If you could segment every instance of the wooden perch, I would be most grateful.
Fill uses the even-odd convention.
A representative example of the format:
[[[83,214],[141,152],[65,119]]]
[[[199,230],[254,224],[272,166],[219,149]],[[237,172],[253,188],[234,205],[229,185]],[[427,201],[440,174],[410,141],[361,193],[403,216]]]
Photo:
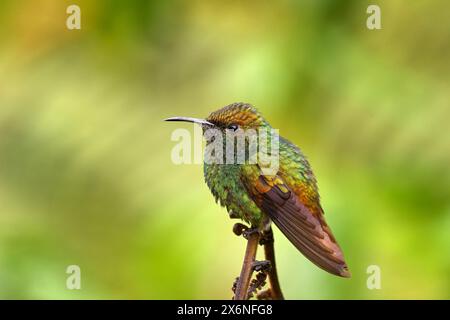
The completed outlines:
[[[233,300],[248,300],[255,293],[264,286],[266,277],[268,276],[270,285],[268,289],[257,294],[258,299],[280,300],[284,299],[279,283],[276,268],[274,248],[274,242],[272,229],[266,231],[261,234],[256,228],[250,228],[240,223],[236,223],[233,230],[236,235],[243,235],[247,240],[247,245],[243,263],[240,275],[236,280],[233,286],[234,295]],[[255,261],[258,244],[264,245],[265,261]],[[254,281],[252,278],[254,271],[258,272]]]

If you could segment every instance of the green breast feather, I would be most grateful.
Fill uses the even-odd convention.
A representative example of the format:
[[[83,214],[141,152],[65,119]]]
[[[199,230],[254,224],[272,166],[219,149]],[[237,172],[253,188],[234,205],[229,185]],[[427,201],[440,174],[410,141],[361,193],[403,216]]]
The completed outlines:
[[[229,214],[236,216],[249,223],[256,226],[260,225],[263,219],[263,214],[253,201],[249,196],[240,178],[242,168],[238,165],[228,164],[208,164],[204,163],[204,174],[205,180],[212,193],[217,203],[218,201],[222,206],[226,207]]]
[[[263,222],[265,214],[260,210],[248,193],[241,179],[242,175],[246,176],[250,180],[257,180],[260,173],[260,171],[257,165],[209,164],[204,163],[204,176],[206,182],[217,202],[226,207],[229,214],[238,217],[247,222],[253,225],[258,226]],[[295,189],[301,185],[305,193],[305,197],[311,198],[311,202],[318,202],[318,195],[315,178],[306,159],[297,147],[284,138],[280,137],[280,151],[279,176],[284,178],[286,182]]]

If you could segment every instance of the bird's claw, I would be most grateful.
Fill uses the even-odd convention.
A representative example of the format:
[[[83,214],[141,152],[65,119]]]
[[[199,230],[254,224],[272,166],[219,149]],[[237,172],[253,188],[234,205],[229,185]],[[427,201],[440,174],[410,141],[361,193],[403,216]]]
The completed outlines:
[[[260,234],[260,232],[258,228],[254,227],[249,227],[241,223],[236,223],[233,227],[233,231],[237,236],[241,236],[241,235],[246,239],[248,240],[250,236],[256,233],[256,234]]]
[[[258,234],[259,236],[260,232],[258,228],[251,227],[253,228],[248,228],[245,230],[244,230],[242,234],[244,238],[248,240],[250,236],[254,234]]]
[[[249,228],[245,225],[241,223],[235,223],[233,227],[233,233],[238,236],[241,236],[244,232],[244,231],[248,229]]]

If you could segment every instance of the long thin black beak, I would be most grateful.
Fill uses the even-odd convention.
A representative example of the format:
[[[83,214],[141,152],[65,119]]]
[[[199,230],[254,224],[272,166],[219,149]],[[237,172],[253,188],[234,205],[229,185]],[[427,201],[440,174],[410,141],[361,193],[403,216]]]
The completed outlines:
[[[207,126],[213,126],[215,125],[211,123],[206,120],[202,119],[187,117],[172,117],[164,120],[165,121],[174,121],[189,122]]]

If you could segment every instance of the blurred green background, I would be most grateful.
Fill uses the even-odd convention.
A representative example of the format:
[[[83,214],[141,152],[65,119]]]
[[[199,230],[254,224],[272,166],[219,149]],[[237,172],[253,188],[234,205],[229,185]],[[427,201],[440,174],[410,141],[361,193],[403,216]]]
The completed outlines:
[[[311,264],[276,230],[276,250],[282,287],[288,299],[351,299],[450,298],[450,141],[449,136],[450,102],[450,2],[442,0],[394,1],[194,1],[109,1],[13,0],[0,2],[0,256],[0,298],[47,298],[230,299],[232,282],[239,272],[246,243],[230,232],[234,223],[223,208],[217,206],[203,181],[201,165],[174,165],[169,155],[174,144],[169,138],[176,125],[162,122],[163,118],[178,115],[202,117],[231,102],[242,101],[254,104],[280,133],[300,146],[309,157],[318,179],[327,219],[344,250],[353,277],[347,280],[331,276]],[[75,3],[81,7],[82,30],[66,29],[66,6]],[[381,7],[382,30],[371,31],[366,28],[367,6],[374,3]],[[81,290],[66,290],[66,267],[72,264],[81,266]],[[366,289],[366,268],[373,263],[381,268],[381,290]]]

